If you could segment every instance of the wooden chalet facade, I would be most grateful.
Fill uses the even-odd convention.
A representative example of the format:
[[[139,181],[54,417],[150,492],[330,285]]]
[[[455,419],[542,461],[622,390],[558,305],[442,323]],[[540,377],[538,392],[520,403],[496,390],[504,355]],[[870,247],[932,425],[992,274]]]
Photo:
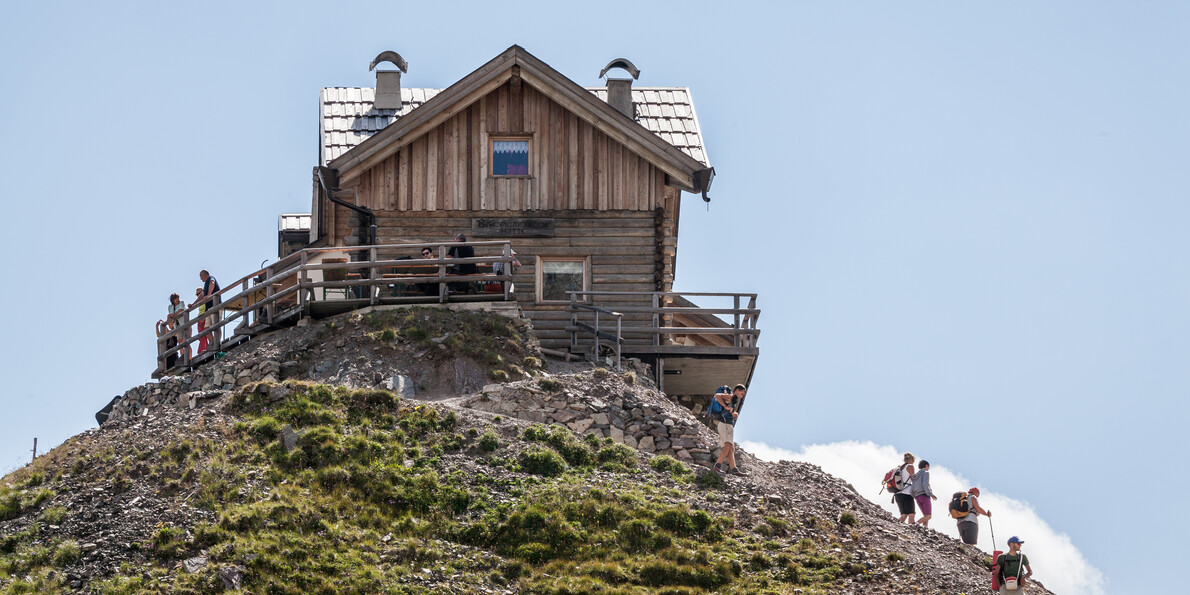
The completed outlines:
[[[471,240],[509,241],[522,266],[515,271],[512,295],[532,322],[544,348],[582,351],[579,327],[593,340],[589,307],[618,311],[626,355],[637,355],[661,368],[663,355],[672,360],[666,369],[682,364],[664,346],[729,359],[732,378],[740,382],[750,378],[756,355],[755,295],[735,294],[735,330],[712,312],[676,317],[680,324],[729,330],[694,337],[649,330],[674,324],[674,296],[665,295],[673,286],[682,192],[707,194],[713,176],[687,88],[631,88],[632,80],[609,78],[607,88],[585,89],[516,45],[444,90],[399,88],[400,72],[378,71],[378,88],[324,88],[320,94],[320,165],[315,169],[310,238],[312,248],[342,247],[348,255],[368,245],[444,243],[462,232]],[[404,60],[390,51],[377,57],[405,68]],[[639,74],[630,62],[619,59],[608,65]],[[580,316],[574,304],[587,305]],[[567,291],[596,292],[570,296]]]

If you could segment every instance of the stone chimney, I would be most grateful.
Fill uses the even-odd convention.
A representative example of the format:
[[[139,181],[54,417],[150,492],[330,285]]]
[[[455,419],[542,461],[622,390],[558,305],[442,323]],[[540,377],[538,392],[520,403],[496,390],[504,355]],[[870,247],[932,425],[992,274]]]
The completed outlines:
[[[401,89],[401,74],[407,71],[407,63],[400,55],[393,51],[383,51],[370,63],[369,70],[374,70],[378,64],[387,61],[394,64],[399,70],[376,70],[376,80],[375,97],[373,107],[377,109],[393,109],[398,110],[402,108]]]
[[[608,63],[601,71],[598,77],[603,78],[611,68],[620,68],[628,72],[632,78],[614,78],[610,77],[606,78],[607,90],[607,103],[618,111],[630,118],[635,119],[635,111],[631,96],[631,90],[632,82],[639,77],[640,71],[629,60],[622,58],[617,58]]]

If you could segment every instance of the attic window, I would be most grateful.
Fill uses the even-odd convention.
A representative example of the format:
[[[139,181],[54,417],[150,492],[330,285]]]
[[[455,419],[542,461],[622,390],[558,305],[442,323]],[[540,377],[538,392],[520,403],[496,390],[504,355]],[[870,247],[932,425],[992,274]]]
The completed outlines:
[[[530,140],[526,138],[493,138],[492,143],[492,175],[501,177],[516,176],[530,176],[529,166],[530,160]]]

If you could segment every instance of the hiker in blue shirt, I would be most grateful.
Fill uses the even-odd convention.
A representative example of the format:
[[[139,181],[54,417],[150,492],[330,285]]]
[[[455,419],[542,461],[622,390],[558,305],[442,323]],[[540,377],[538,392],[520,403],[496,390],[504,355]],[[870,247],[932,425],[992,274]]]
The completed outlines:
[[[746,393],[746,388],[742,385],[737,385],[734,391],[725,384],[717,390],[714,399],[718,406],[717,428],[722,448],[718,459],[712,468],[717,472],[725,472],[737,475],[746,475],[737,466],[734,454],[734,426],[738,419],[738,410]]]

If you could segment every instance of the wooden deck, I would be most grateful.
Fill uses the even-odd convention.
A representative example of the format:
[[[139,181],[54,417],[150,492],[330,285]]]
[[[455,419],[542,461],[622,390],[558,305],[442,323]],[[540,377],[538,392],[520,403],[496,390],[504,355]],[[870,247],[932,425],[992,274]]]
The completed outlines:
[[[419,252],[425,243],[371,246],[360,249],[328,248],[304,249],[228,284],[217,294],[222,302],[206,314],[199,315],[197,305],[183,311],[179,328],[159,338],[157,364],[153,377],[179,373],[204,364],[259,335],[293,325],[303,318],[319,319],[369,307],[401,305],[449,305],[479,302],[508,302],[512,308],[518,305],[512,291],[512,274],[488,274],[493,263],[506,263],[502,270],[511,271],[512,247],[508,241],[467,243],[490,256],[455,259],[446,256],[453,243],[431,244],[437,256],[424,259]],[[623,358],[635,357],[652,365],[659,386],[672,396],[706,394],[721,384],[749,383],[759,354],[757,294],[611,291],[570,291],[571,300],[565,308],[568,351],[593,360],[611,358],[616,367]],[[481,272],[473,275],[451,275],[450,266],[475,263]],[[731,303],[725,307],[698,307],[689,298],[711,299]],[[199,320],[212,314],[219,322],[199,333]],[[204,353],[198,353],[199,340],[205,337],[212,343]],[[179,337],[178,346],[166,348],[169,336]],[[178,354],[173,366],[166,366],[168,357]]]
[[[210,361],[259,334],[293,325],[303,318],[322,318],[368,307],[407,304],[450,304],[472,302],[516,302],[511,292],[512,274],[491,274],[492,263],[504,263],[503,271],[511,271],[512,249],[509,241],[467,242],[468,246],[497,255],[468,258],[448,258],[447,253],[456,243],[379,245],[354,249],[340,248],[304,249],[228,284],[214,295],[222,302],[200,315],[198,302],[183,312],[176,329],[158,338],[158,356],[153,378],[182,372]],[[451,267],[468,263],[477,265],[481,272],[473,275],[451,275]],[[429,244],[437,255],[423,259],[419,250]],[[218,323],[198,331],[200,320],[213,317]],[[211,343],[206,351],[198,353],[200,342],[205,337]],[[166,348],[170,337],[178,338],[178,346]],[[177,356],[173,366],[166,366],[171,356]],[[356,258],[338,258],[349,252]]]

